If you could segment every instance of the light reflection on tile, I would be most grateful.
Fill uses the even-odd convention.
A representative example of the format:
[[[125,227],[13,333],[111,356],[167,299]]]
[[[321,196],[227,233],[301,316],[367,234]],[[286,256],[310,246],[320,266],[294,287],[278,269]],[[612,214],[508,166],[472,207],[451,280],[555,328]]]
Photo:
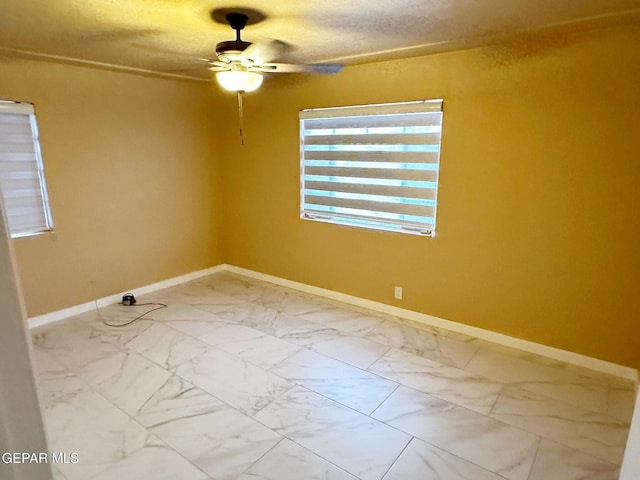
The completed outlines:
[[[295,354],[287,358],[273,367],[272,371],[283,377],[362,413],[369,414],[383,402],[397,387],[397,383],[380,377],[335,360],[307,350],[301,350]]]
[[[411,479],[430,480],[505,480],[502,476],[490,472],[445,451],[437,448],[414,437],[407,447],[385,476],[383,480],[407,480]]]
[[[593,457],[576,450],[555,443],[543,438],[540,443],[531,474],[529,480],[548,480],[552,478],[558,478],[564,480],[618,480],[619,466]]]
[[[287,336],[307,335],[326,329],[323,325],[306,320],[302,318],[289,315],[271,310],[267,310],[261,315],[252,317],[248,320],[247,324],[252,327],[267,334],[281,338]]]
[[[330,357],[360,368],[365,369],[383,355],[390,347],[380,344],[366,338],[356,336],[331,329],[326,328],[320,330],[290,333],[281,337],[290,342],[310,349]]]
[[[465,368],[468,371],[506,384],[510,384],[531,392],[581,408],[585,408],[596,412],[607,413],[618,410],[618,407],[627,408],[627,414],[618,418],[630,418],[632,403],[627,393],[621,395],[622,404],[617,404],[615,391],[619,388],[621,392],[633,392],[630,383],[595,372],[589,372],[585,369],[573,366],[569,367],[555,360],[548,359],[544,360],[537,356],[505,347],[493,345],[489,346],[488,342],[483,342],[481,347]]]
[[[237,340],[217,345],[220,349],[232,354],[250,363],[265,369],[270,370],[304,349],[279,338],[266,334],[262,334],[261,336],[244,340]]]
[[[275,401],[256,415],[255,419],[350,473],[364,480],[379,480],[410,440],[410,436],[300,387],[296,387]]]
[[[293,442],[288,439],[284,439],[244,473],[238,480],[357,480],[357,478]]]
[[[451,367],[405,352],[396,349],[392,349],[369,368],[371,372],[402,384],[481,413],[488,414],[495,402],[503,386],[499,383],[490,381],[484,378],[475,376],[462,370]]]
[[[569,447],[575,448],[599,458],[620,465],[624,452],[629,424],[608,416],[561,402],[515,387],[506,387],[500,395],[491,413],[492,417],[555,441]]]
[[[245,302],[240,302],[236,300],[232,303],[226,304],[214,304],[216,305],[203,304],[195,305],[194,307],[208,313],[221,320],[227,323],[237,323],[254,327],[261,323],[270,322],[276,316],[277,311],[263,306]]]
[[[142,479],[165,480],[210,480],[208,476],[172,449],[167,447],[149,446],[140,449],[97,476],[91,480],[138,480]]]
[[[229,405],[249,415],[253,415],[290,388],[293,384],[285,379],[214,347],[209,347],[206,351],[179,365],[175,370],[176,374],[225,402]]]
[[[381,325],[385,321],[381,318],[370,314],[362,313],[352,308],[348,308],[340,307],[329,304],[317,304],[315,307],[293,310],[296,313],[291,313],[292,309],[284,309],[284,313],[294,314],[308,320],[339,331],[364,336],[372,330]]]
[[[303,316],[308,313],[312,313],[317,311],[321,311],[327,308],[330,304],[328,300],[317,297],[301,292],[287,290],[283,296],[281,301],[276,305],[266,305],[282,313],[294,316]]]
[[[605,413],[621,421],[626,422],[632,417],[635,403],[635,387],[630,387],[628,385],[619,385],[611,386],[609,390],[609,395]]]
[[[451,339],[446,336],[433,334],[427,331],[389,321],[385,321],[378,327],[368,333],[366,337],[379,343],[430,359],[440,363],[458,368],[464,368],[469,361],[475,354],[477,347],[469,343]]]
[[[52,469],[53,475],[53,479],[56,480],[67,480],[67,479],[60,471],[57,467],[53,466]]]
[[[401,386],[373,413],[373,417],[484,468],[512,480],[526,480],[533,462],[539,438],[535,435],[423,393]]]
[[[210,331],[198,336],[199,340],[213,346],[223,345],[229,343],[254,339],[265,336],[264,334],[252,328],[242,325],[222,325],[215,328]]]

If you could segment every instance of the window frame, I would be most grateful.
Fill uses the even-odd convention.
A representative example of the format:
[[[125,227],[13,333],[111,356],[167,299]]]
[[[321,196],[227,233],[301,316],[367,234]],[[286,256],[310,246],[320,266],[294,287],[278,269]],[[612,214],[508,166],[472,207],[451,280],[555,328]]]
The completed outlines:
[[[3,202],[8,229],[11,238],[19,238],[37,235],[53,231],[53,223],[41,149],[39,132],[34,105],[27,102],[19,102],[4,100],[0,100],[0,114],[22,115],[28,116],[33,150],[27,154],[16,152],[2,152],[9,156],[19,154],[32,156],[26,160],[19,160],[19,162],[29,162],[33,168],[33,172],[37,175],[39,190],[39,198],[38,216],[32,227],[19,228],[12,224],[10,214],[12,207],[5,192],[7,190],[11,191],[10,195],[18,191],[16,186],[7,188],[7,184],[13,172],[0,172],[0,193],[3,197]],[[14,180],[20,175],[14,175]],[[3,182],[5,186],[1,187]]]
[[[444,99],[429,99],[416,101],[306,109],[299,112],[300,162],[300,219],[431,237],[435,237],[444,105]],[[371,178],[343,177],[327,173],[320,176],[306,173],[322,165],[327,172],[335,171],[353,174],[353,170],[338,167],[353,167],[365,171],[375,168],[375,176]],[[322,195],[323,205],[310,205],[306,198]],[[433,212],[428,216],[406,214],[412,209]],[[313,151],[323,151],[329,160],[316,160]],[[308,141],[317,135],[325,136],[320,145]],[[365,209],[348,207],[350,198],[355,205],[370,205]],[[323,183],[321,191],[307,186],[314,182]],[[379,185],[381,189],[396,192],[379,194],[375,187],[366,185]],[[340,135],[359,139],[350,142],[340,140]],[[412,153],[411,160],[399,160],[404,153]],[[424,144],[413,144],[420,134]],[[357,184],[348,188],[340,187],[340,183]],[[411,125],[422,118],[418,126],[397,126],[402,124]],[[406,194],[413,186],[421,196],[414,193]],[[422,179],[428,177],[429,181],[411,180],[405,177]],[[344,128],[339,125],[357,125],[357,128]],[[328,143],[333,136],[337,139],[335,144]],[[369,134],[372,143],[365,143]],[[431,170],[428,176],[423,175],[425,170]],[[427,159],[428,155],[435,157],[435,161]],[[336,185],[332,191],[327,185]],[[430,140],[426,140],[437,136],[437,141]],[[385,133],[389,143],[384,143]],[[399,171],[407,175],[399,177]],[[392,126],[384,127],[386,121]],[[433,191],[427,196],[426,190]],[[311,126],[306,128],[308,120]]]

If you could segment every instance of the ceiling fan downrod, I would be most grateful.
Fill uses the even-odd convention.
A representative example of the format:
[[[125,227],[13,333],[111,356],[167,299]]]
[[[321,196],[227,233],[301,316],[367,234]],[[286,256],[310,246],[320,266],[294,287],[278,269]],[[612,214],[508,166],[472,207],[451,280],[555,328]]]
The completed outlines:
[[[248,20],[248,16],[244,14],[240,13],[230,13],[225,16],[228,22],[232,29],[236,31],[236,41],[242,42],[241,36],[241,32],[245,27]]]

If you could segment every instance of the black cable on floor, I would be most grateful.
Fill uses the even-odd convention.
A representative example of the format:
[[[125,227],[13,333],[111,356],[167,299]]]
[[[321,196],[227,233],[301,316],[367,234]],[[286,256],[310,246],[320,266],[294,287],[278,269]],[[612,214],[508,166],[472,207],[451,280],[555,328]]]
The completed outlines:
[[[117,328],[127,326],[153,312],[167,307],[167,305],[162,303],[157,302],[153,302],[131,305],[130,307],[146,306],[153,305],[158,306],[142,314],[127,322],[120,324],[114,324],[107,322],[101,314],[96,299],[95,303],[98,314],[103,324],[107,326],[113,327]]]

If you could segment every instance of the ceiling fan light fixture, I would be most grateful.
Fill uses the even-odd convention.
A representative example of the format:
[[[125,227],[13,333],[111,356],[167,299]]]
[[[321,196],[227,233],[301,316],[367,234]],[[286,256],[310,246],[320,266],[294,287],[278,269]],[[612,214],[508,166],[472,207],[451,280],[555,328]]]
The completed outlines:
[[[232,70],[228,71],[216,72],[216,79],[220,86],[226,90],[233,92],[250,92],[259,88],[263,81],[263,75],[258,72],[239,70]]]

